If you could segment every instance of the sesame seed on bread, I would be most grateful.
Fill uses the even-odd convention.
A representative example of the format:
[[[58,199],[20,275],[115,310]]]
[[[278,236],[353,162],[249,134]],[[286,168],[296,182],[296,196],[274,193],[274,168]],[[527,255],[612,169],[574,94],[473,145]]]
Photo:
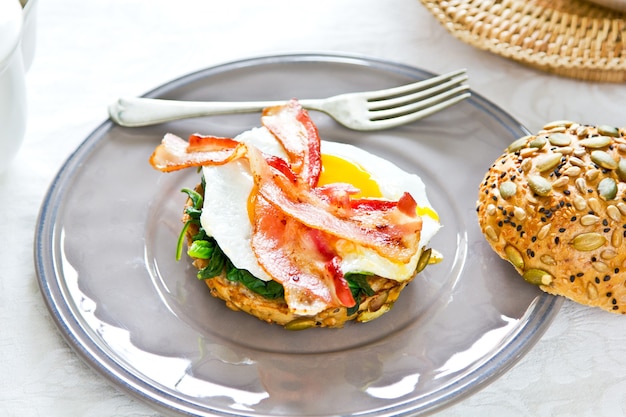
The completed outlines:
[[[489,169],[479,187],[477,213],[480,227],[490,245],[498,255],[512,264],[525,280],[552,294],[564,296],[579,303],[600,308],[615,313],[626,313],[626,185],[626,130],[605,126],[584,125],[568,121],[557,121],[548,124],[536,134],[523,137],[512,143]]]

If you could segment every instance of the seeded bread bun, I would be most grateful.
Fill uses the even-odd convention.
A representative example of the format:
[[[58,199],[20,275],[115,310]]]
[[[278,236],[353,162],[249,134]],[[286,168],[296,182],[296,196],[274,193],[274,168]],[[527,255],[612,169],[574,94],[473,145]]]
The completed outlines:
[[[582,304],[598,307],[614,313],[626,313],[626,189],[626,130],[605,126],[589,126],[566,121],[557,121],[547,125],[535,135],[523,137],[512,143],[490,168],[480,186],[477,210],[480,227],[494,251],[512,264],[525,280],[552,294],[561,295]]]
[[[289,311],[288,305],[283,298],[269,299],[249,289],[241,283],[228,280],[224,271],[220,275],[204,280],[213,296],[225,301],[227,307],[234,311],[242,311],[258,318],[263,321],[280,325],[289,330],[299,330],[316,327],[342,328],[347,321],[367,322],[376,319],[390,310],[404,288],[415,276],[409,280],[401,282],[376,276],[368,276],[367,280],[372,290],[372,295],[361,297],[357,312],[349,313],[347,307],[334,307],[323,311],[314,316],[298,316]],[[425,249],[418,263],[416,274],[426,266],[431,259],[431,249]],[[187,244],[191,245],[194,237],[199,231],[199,225],[191,223],[187,229],[186,235]],[[200,270],[207,266],[208,261],[204,259],[192,258],[194,266]],[[185,209],[182,220],[185,224],[190,219]],[[203,195],[202,185],[198,185],[195,190]],[[192,201],[188,199],[185,207],[193,205]]]

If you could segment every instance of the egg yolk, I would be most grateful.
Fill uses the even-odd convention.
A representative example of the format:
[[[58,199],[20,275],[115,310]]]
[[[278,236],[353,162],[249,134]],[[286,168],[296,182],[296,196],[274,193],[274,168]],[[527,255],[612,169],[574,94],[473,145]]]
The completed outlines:
[[[359,165],[338,156],[326,154],[321,154],[322,168],[318,183],[319,186],[335,183],[349,183],[361,191],[351,196],[354,198],[384,198],[377,183],[365,169]],[[416,211],[419,216],[427,216],[437,221],[439,220],[438,214],[431,208],[418,206]]]
[[[416,208],[417,213],[420,217],[427,216],[431,218],[436,221],[439,221],[439,217],[437,212],[432,209],[428,207],[425,207],[417,206],[417,210]]]
[[[361,191],[351,197],[355,198],[382,198],[382,194],[377,183],[372,179],[370,174],[359,165],[338,156],[323,154],[321,155],[322,165],[322,169],[318,183],[319,186],[335,183],[349,183]]]

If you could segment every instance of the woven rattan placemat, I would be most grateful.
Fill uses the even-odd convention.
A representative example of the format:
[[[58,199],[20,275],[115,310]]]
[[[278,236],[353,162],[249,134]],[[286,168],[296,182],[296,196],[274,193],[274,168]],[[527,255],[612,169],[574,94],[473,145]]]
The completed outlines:
[[[469,44],[544,71],[564,76],[591,81],[626,82],[626,14],[604,8],[583,0],[420,0],[441,23],[457,38]]]

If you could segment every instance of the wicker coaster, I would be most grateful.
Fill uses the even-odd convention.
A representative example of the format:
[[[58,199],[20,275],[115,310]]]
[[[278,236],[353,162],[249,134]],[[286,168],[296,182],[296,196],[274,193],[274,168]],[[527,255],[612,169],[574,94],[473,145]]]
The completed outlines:
[[[544,71],[564,76],[591,81],[616,82],[626,82],[626,14],[601,7],[583,0],[420,0],[441,23],[457,38],[469,44]]]

